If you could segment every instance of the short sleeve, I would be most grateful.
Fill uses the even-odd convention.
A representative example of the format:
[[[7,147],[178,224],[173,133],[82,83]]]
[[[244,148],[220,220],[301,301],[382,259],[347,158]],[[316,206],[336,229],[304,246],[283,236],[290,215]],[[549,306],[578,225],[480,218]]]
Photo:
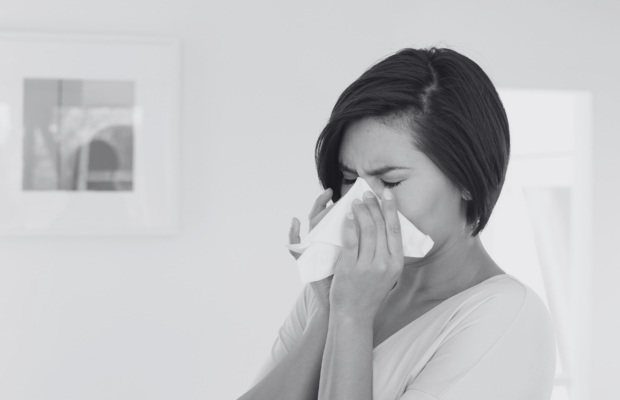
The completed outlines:
[[[312,315],[314,303],[314,295],[310,283],[306,283],[296,300],[287,317],[279,329],[266,360],[263,363],[249,387],[248,390],[255,386],[259,382],[291,351],[299,341],[307,325],[308,321]]]
[[[496,294],[459,320],[421,371],[409,385],[399,400],[550,400],[555,374],[556,344],[551,317],[545,305],[535,292],[523,285],[518,285],[518,290]]]

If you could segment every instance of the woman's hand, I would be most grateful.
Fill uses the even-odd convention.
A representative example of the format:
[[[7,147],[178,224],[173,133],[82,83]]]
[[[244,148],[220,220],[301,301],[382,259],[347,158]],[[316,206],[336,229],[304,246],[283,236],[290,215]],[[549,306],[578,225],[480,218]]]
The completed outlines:
[[[316,200],[308,217],[309,221],[309,232],[316,226],[335,204],[334,203],[327,207],[326,206],[329,201],[332,197],[332,190],[328,187]],[[310,284],[318,301],[320,308],[325,311],[329,311],[329,294],[333,275],[318,281],[311,282]],[[294,217],[289,233],[289,244],[296,244],[300,243],[300,222]],[[299,258],[301,254],[288,250],[295,259]]]
[[[352,207],[353,219],[347,218],[343,240],[344,247],[335,269],[330,298],[330,312],[342,316],[348,316],[373,321],[380,307],[387,295],[393,288],[403,268],[404,260],[400,225],[393,196],[389,190],[385,188],[382,198],[383,211],[374,194],[365,192],[363,202],[354,201]],[[365,195],[371,194],[370,198]]]

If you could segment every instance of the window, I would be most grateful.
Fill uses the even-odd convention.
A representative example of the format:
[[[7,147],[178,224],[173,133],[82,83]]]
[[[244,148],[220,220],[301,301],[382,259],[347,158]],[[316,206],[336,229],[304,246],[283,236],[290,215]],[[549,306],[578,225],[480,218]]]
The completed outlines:
[[[536,291],[549,309],[555,328],[558,354],[555,385],[552,400],[586,400],[589,379],[587,375],[590,307],[590,266],[591,254],[590,181],[591,161],[590,157],[591,97],[588,92],[548,90],[500,89],[499,93],[508,115],[511,134],[511,158],[503,190],[487,226],[480,237],[489,253],[503,270],[516,277]]]

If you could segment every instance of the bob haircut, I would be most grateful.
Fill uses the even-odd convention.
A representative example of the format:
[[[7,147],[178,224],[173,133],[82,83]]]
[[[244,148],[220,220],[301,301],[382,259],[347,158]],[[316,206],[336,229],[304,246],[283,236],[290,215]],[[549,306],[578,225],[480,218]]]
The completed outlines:
[[[333,188],[332,202],[340,200],[343,175],[338,166],[339,148],[346,129],[349,124],[365,118],[374,118],[386,124],[402,120],[411,132],[412,144],[429,158],[460,191],[469,195],[466,206],[466,219],[472,238],[480,233],[488,221],[503,186],[510,153],[509,125],[503,105],[491,80],[475,62],[451,49],[431,47],[426,49],[405,48],[379,62],[366,71],[341,94],[332,111],[329,121],[319,136],[315,149],[315,161],[320,182],[324,189]]]

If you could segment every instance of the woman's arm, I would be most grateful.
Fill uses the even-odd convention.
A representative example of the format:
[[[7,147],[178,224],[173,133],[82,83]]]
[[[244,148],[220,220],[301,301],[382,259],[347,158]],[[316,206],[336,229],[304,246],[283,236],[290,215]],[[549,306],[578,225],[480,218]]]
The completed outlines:
[[[342,399],[373,400],[373,327],[375,317],[387,295],[394,287],[403,269],[404,261],[401,230],[393,195],[387,187],[383,192],[383,209],[379,204],[376,196],[372,190],[364,191],[364,202],[356,198],[352,203],[352,212],[347,213],[343,236],[343,249],[336,265],[330,293],[330,311],[329,330],[323,357],[319,390],[319,400],[338,400]]]
[[[321,362],[326,341],[329,319],[329,310],[323,310],[319,309],[311,319],[299,342],[292,351],[283,358],[268,375],[237,400],[306,400],[317,400]]]
[[[373,320],[368,318],[362,318],[340,315],[332,312],[329,318],[328,332],[322,361],[318,400],[346,399],[372,400],[373,328]]]

